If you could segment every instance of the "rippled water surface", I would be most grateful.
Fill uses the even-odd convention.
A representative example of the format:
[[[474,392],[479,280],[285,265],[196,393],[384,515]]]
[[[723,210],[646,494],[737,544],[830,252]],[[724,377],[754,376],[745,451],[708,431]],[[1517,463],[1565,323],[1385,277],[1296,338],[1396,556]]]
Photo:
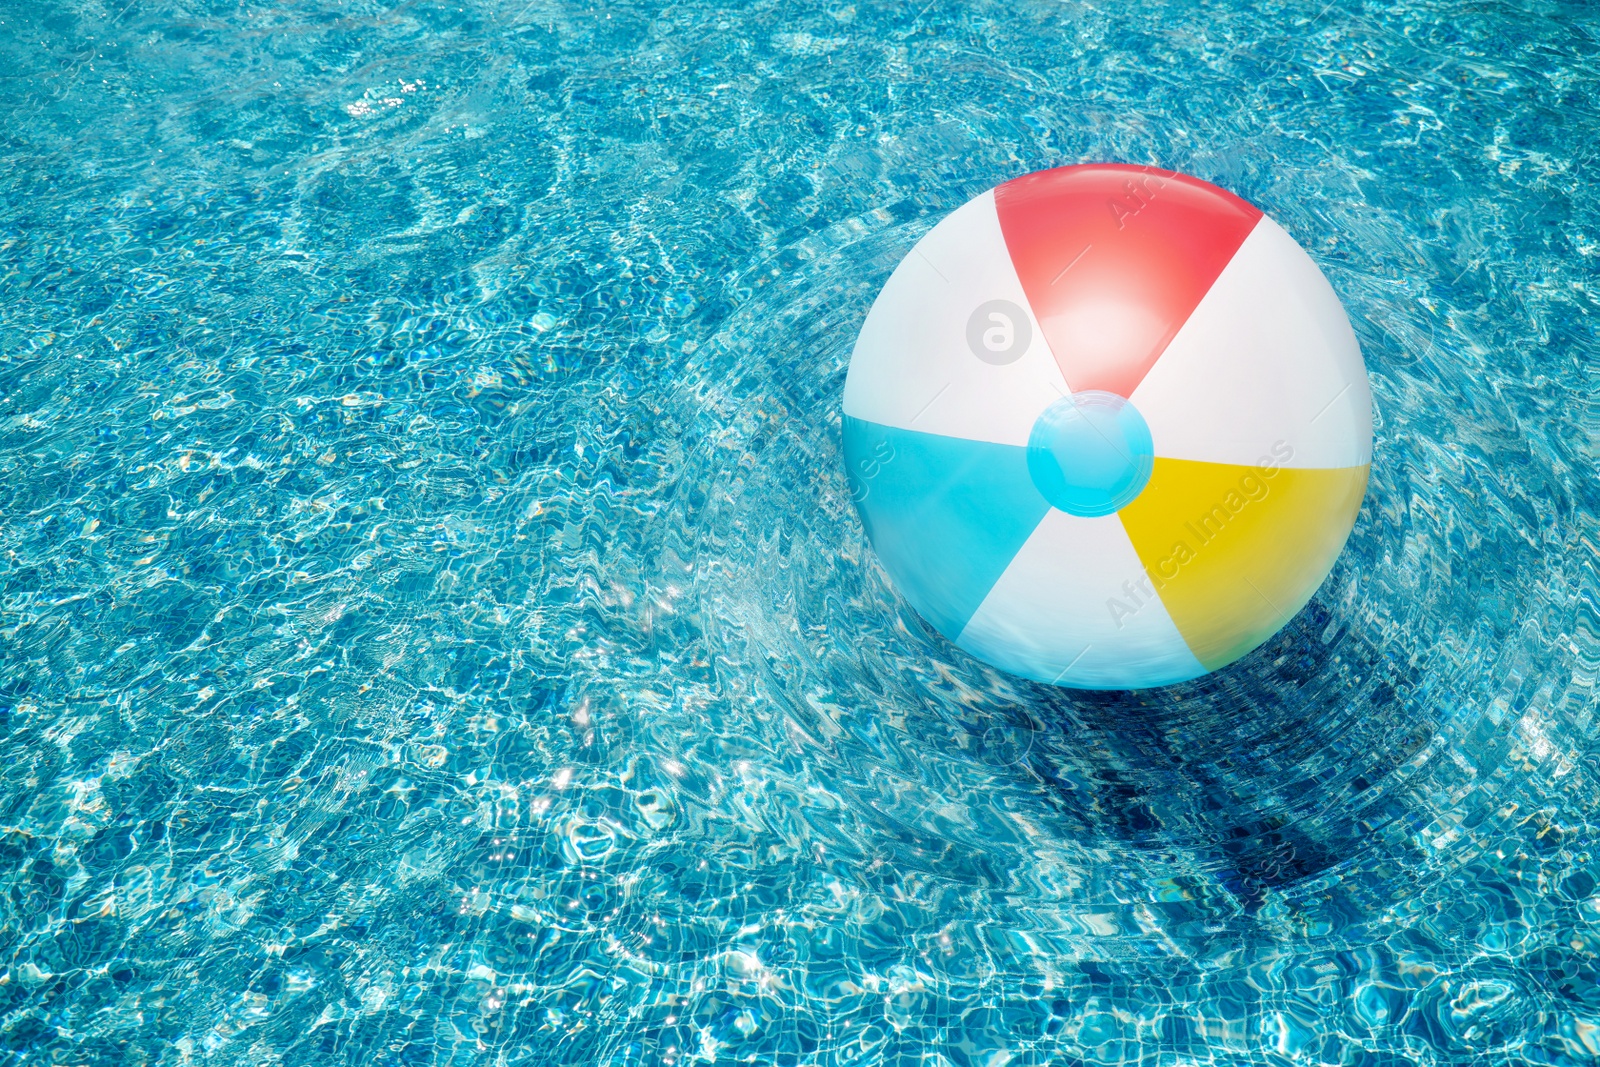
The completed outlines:
[[[1600,341],[1600,16],[1591,4],[1371,3],[682,3],[0,0],[0,1064],[878,1064],[959,1067],[1060,1064],[1589,1064],[1600,1060],[1600,725],[1594,721],[1600,652]],[[1378,428],[1371,488],[1347,552],[1313,603],[1270,644],[1208,680],[1136,695],[1058,692],[998,675],[938,638],[895,595],[864,539],[838,458],[839,398],[853,333],[897,259],[943,214],[994,183],[1046,166],[1106,158],[1181,168],[1261,204],[1311,251],[1348,305],[1371,370]]]

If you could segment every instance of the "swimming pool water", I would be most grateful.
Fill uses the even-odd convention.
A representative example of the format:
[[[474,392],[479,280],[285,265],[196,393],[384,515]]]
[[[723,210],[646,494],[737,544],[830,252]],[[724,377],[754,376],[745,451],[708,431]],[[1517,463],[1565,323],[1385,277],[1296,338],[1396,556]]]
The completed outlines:
[[[1434,2],[747,4],[8,0],[0,15],[0,1064],[875,1064],[976,1067],[1058,1064],[1588,1064],[1600,1060],[1600,723],[1600,525],[1597,520],[1600,17],[1587,4]],[[1345,556],[1312,604],[1267,646],[1209,679],[1138,695],[1059,692],[995,674],[937,637],[897,598],[866,544],[837,455],[839,393],[854,332],[896,260],[942,215],[994,183],[1045,166],[1106,159],[1179,167],[1259,203],[1311,251],[1349,307],[1371,374],[1378,430],[1371,489]]]

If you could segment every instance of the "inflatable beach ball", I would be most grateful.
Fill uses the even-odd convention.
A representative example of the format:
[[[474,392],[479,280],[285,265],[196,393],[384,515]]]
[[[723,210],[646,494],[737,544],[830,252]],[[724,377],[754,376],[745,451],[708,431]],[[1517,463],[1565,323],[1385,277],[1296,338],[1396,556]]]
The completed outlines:
[[[1233,662],[1277,632],[1306,603],[1330,571],[1355,521],[1368,477],[1372,437],[1370,395],[1360,351],[1341,304],[1316,265],[1285,231],[1248,202],[1194,177],[1128,165],[1085,165],[1026,175],[982,194],[937,224],[899,264],[871,309],[853,351],[844,392],[842,444],[851,490],[876,553],[899,591],[924,619],[958,646],[1005,671],[1057,686],[1104,689],[1143,688],[1188,680]]]

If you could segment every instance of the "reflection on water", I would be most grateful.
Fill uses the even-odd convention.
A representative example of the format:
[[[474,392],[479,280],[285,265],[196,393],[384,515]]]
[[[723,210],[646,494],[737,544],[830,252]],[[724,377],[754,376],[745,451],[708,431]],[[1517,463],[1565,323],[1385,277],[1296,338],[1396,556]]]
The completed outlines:
[[[1083,4],[584,7],[541,2],[340,6],[308,0],[273,6],[6,6],[0,218],[0,805],[0,1048],[16,1063],[947,1063],[1590,1063],[1600,1056],[1594,679],[1600,655],[1594,432],[1596,198],[1584,178],[1595,140],[1593,16],[1565,6],[1095,8]],[[1258,202],[1314,253],[1349,306],[1371,369],[1379,431],[1371,487],[1350,547],[1314,602],[1269,645],[1216,676],[1142,695],[1059,692],[996,674],[941,641],[896,597],[863,538],[837,454],[839,392],[853,335],[888,271],[937,219],[984,188],[1029,169],[1107,157],[1179,167]]]

